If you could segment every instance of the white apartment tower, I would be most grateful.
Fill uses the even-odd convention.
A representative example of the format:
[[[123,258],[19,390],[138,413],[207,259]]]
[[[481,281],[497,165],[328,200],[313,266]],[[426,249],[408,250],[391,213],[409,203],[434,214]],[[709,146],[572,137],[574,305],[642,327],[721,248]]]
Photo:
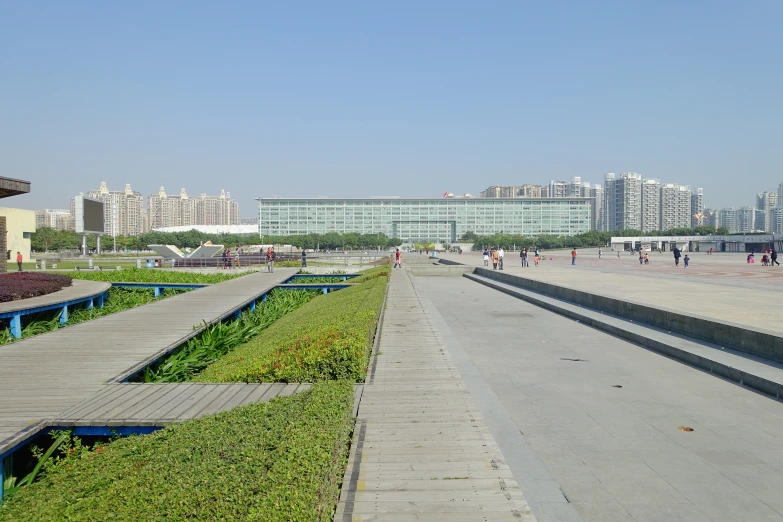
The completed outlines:
[[[776,207],[779,201],[777,192],[766,192],[757,194],[756,201],[756,208],[758,211],[756,214],[756,222],[754,228],[757,230],[761,230],[767,232],[771,232],[773,227],[772,209]]]
[[[644,179],[642,183],[641,210],[641,230],[644,232],[650,232],[659,230],[660,224],[660,212],[661,184],[659,179]]]
[[[149,196],[148,202],[149,220],[149,225],[151,229],[158,229],[163,227],[184,226],[190,226],[200,224],[196,222],[196,201],[188,197],[186,190],[182,188],[178,196],[168,196],[163,186],[161,186],[157,194]]]
[[[567,197],[582,197],[582,181],[580,176],[576,176],[571,178],[571,180],[567,188]]]
[[[703,193],[703,188],[697,188],[691,195],[691,228],[695,228],[699,226],[705,225],[703,218],[693,217],[703,215],[704,210]]]
[[[102,181],[98,190],[88,192],[87,198],[98,200],[104,202],[104,233],[110,235],[138,236],[143,230],[143,218],[144,212],[142,194],[132,190],[130,184],[126,184],[124,191],[110,191],[105,181]]]
[[[691,210],[691,191],[689,186],[671,183],[661,185],[660,194],[660,230],[664,231],[679,228],[690,228],[692,215]]]
[[[239,206],[237,201],[231,200],[230,193],[222,189],[219,196],[207,196],[205,193],[196,199],[196,220],[199,225],[239,225]]]
[[[630,172],[623,174],[616,178],[614,174],[607,174],[605,178],[605,199],[604,210],[606,218],[606,230],[641,230],[641,212],[642,178],[638,173]]]
[[[564,198],[569,196],[570,183],[568,181],[558,180],[551,180],[549,186],[548,197],[553,198]]]

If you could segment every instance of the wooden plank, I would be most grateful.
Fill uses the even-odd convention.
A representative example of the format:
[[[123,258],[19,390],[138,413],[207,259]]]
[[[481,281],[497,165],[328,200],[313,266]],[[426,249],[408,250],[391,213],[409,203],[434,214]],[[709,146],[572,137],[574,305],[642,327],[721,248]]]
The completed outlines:
[[[70,420],[86,415],[109,415],[112,422],[122,416],[121,403],[111,404],[114,400],[131,390],[105,385],[106,381],[168,348],[174,346],[193,333],[193,325],[214,321],[265,292],[295,273],[297,269],[282,269],[273,274],[259,273],[199,289],[118,313],[23,340],[0,347],[0,428],[4,434],[14,430],[19,433],[31,424]],[[127,404],[132,419],[139,418],[140,411],[136,406],[146,408],[157,406],[164,415],[174,407],[163,410],[162,405],[146,400],[153,396],[139,390],[129,397],[141,399],[137,404]],[[9,446],[1,443],[0,453]]]
[[[268,390],[271,385],[268,383],[260,383],[255,385],[254,391],[247,397],[245,399],[242,404],[249,404],[253,403],[258,402],[261,398]]]
[[[134,425],[145,426],[156,425],[151,422],[152,415],[160,409],[165,407],[169,404],[189,388],[189,384],[184,386],[176,386],[172,387],[166,386],[161,386],[159,392],[152,396],[150,401],[145,403],[144,407],[138,410],[132,415],[124,417],[124,425]]]
[[[220,386],[224,389],[219,398],[218,398],[213,401],[199,413],[198,417],[205,415],[214,414],[223,410],[225,404],[227,403],[239,393],[243,391],[245,384],[225,384]]]

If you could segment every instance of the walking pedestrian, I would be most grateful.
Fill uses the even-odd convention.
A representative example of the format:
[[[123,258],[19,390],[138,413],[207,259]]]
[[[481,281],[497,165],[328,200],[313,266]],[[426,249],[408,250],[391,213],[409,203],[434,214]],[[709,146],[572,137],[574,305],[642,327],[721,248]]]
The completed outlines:
[[[17,252],[16,261],[18,265],[18,272],[22,272],[22,264],[23,258],[22,254],[18,251]]]
[[[681,256],[681,251],[675,246],[673,250],[673,253],[675,261],[675,266],[679,266],[679,260]]]
[[[503,263],[504,255],[504,251],[502,247],[500,247],[498,251],[499,267],[500,270],[503,270]]]
[[[496,270],[498,266],[499,260],[499,258],[498,251],[493,248],[491,254],[493,269],[494,270]]]
[[[776,250],[773,247],[770,254],[771,260],[770,266],[776,266],[774,265],[780,266],[780,264],[777,260],[778,255]]]
[[[221,256],[222,258],[223,269],[227,269],[228,265],[228,249],[224,249]]]
[[[640,249],[639,252],[639,261],[640,265],[642,265],[644,260],[642,251]]]
[[[483,256],[484,266],[487,267],[489,266],[490,254],[487,248],[485,246],[485,249],[483,253]]]
[[[576,249],[574,248],[571,253],[572,261],[572,265],[575,265],[575,262],[577,254]]]
[[[684,268],[687,269],[689,265],[690,258],[689,257],[686,253],[683,259],[684,263]]]
[[[301,254],[301,267],[307,267],[307,254],[305,249],[303,247]]]
[[[522,267],[526,267],[528,266],[528,262],[527,255],[528,255],[527,248],[523,248],[520,253]]]
[[[272,274],[274,266],[275,255],[273,247],[269,247],[266,254],[267,266],[268,272]]]
[[[393,267],[394,268],[401,268],[401,253],[399,249],[400,248],[397,248],[395,254],[395,263]]]
[[[598,256],[600,261],[602,254],[602,250],[599,246],[598,252]]]
[[[535,246],[534,249],[534,263],[536,267],[539,266],[540,254],[540,252],[537,246]]]

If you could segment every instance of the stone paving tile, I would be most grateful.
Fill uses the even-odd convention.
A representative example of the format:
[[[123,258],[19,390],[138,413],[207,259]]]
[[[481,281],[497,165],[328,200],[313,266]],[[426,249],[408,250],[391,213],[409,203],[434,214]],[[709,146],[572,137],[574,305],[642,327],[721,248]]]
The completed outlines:
[[[491,426],[493,415],[508,415],[535,455],[545,464],[571,504],[586,522],[627,521],[783,521],[783,423],[783,403],[776,401],[478,284],[463,278],[414,278],[416,291],[433,305],[478,372],[501,401],[500,410],[480,410]],[[553,504],[539,502],[514,470],[520,488],[538,517],[547,516]],[[569,362],[562,358],[583,358],[587,362]],[[693,432],[681,432],[680,426],[693,427]],[[496,435],[502,451],[507,451]],[[512,315],[517,319],[506,325]]]

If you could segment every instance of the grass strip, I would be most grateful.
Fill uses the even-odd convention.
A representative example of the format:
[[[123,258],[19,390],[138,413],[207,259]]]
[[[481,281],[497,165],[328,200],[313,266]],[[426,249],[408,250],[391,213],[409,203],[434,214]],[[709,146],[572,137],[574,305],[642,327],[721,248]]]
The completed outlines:
[[[364,379],[371,349],[372,338],[382,304],[390,267],[380,267],[352,280],[360,283],[327,295],[320,296],[271,325],[264,334],[251,339],[216,361],[194,378],[193,382],[313,382],[344,379],[359,382]]]
[[[142,269],[133,268],[114,271],[89,271],[69,272],[68,275],[75,279],[108,282],[166,283],[205,284],[215,284],[246,275],[252,272],[247,271],[232,273],[205,274],[193,272],[177,271],[157,269]]]
[[[151,435],[122,438],[88,451],[66,452],[47,467],[41,479],[10,496],[0,509],[0,521],[176,521],[197,520],[330,521],[339,493],[339,484],[347,459],[347,448],[352,428],[353,387],[347,382],[318,383],[301,394],[236,408],[230,411],[172,425]]]
[[[149,383],[184,382],[243,343],[256,336],[286,314],[300,307],[319,294],[319,290],[273,290],[262,303],[258,304],[254,311],[244,311],[237,320],[230,322],[220,322],[206,328],[202,333],[168,356],[149,366],[137,380]]]

